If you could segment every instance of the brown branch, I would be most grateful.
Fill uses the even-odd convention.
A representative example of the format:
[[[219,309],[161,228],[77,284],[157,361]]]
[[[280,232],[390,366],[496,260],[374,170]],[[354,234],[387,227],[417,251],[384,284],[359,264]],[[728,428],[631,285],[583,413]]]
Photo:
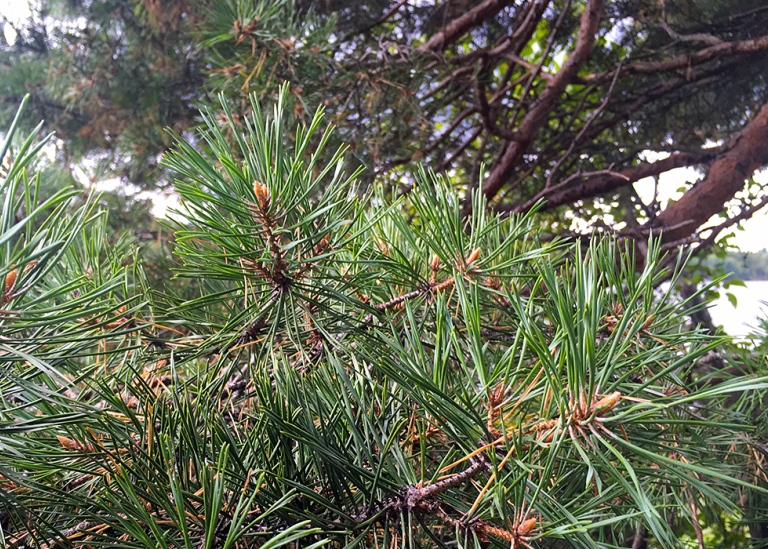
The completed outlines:
[[[532,198],[521,203],[506,205],[501,205],[496,209],[501,212],[510,211],[518,213],[527,211],[537,202],[542,199],[546,200],[543,209],[547,210],[583,199],[592,198],[615,190],[633,183],[647,177],[655,176],[673,169],[707,162],[715,156],[718,151],[707,151],[702,153],[681,152],[673,154],[667,158],[651,163],[646,163],[628,168],[619,172],[606,173],[577,186],[570,185],[574,178],[572,176],[557,185],[541,191]],[[585,173],[578,176],[583,177]]]
[[[267,187],[259,181],[253,181],[254,194],[257,198],[257,202],[247,204],[249,210],[258,225],[272,257],[273,261],[272,269],[267,268],[260,262],[250,262],[258,273],[269,281],[276,287],[283,288],[289,284],[291,280],[287,273],[287,264],[284,257],[284,253],[280,245],[279,238],[276,232],[276,221],[271,209],[273,204]]]
[[[493,17],[506,7],[512,4],[514,0],[485,0],[470,10],[450,22],[438,33],[417,49],[418,53],[439,53],[443,51],[451,44],[460,38],[463,34],[487,20]]]
[[[437,86],[423,95],[420,99],[420,101],[425,101],[446,87],[457,78],[466,74],[471,74],[474,70],[474,66],[468,65],[458,69],[447,76],[436,85]]]
[[[543,80],[548,81],[554,78],[557,75],[543,70],[540,64],[538,65],[530,62],[512,53],[508,53],[503,56],[510,61],[532,72],[538,72],[538,74]]]
[[[619,68],[608,89],[604,100],[598,108],[593,112],[577,135],[571,142],[567,150],[557,161],[554,167],[551,169],[546,181],[545,188],[551,187],[554,176],[564,162],[572,153],[575,147],[580,141],[591,125],[602,114],[609,102],[614,88],[617,81],[622,61],[619,61]]]
[[[458,486],[473,478],[481,472],[488,469],[489,465],[485,459],[481,457],[475,459],[472,464],[463,471],[455,474],[443,480],[422,487],[418,485],[412,485],[407,488],[404,504],[409,508],[417,507],[421,501],[431,498],[450,489]]]
[[[462,65],[480,58],[489,59],[500,56],[511,50],[518,53],[523,47],[529,41],[551,0],[536,0],[529,3],[516,13],[516,21],[522,19],[513,32],[502,40],[501,42],[490,49],[482,48],[463,55],[457,56],[450,59],[450,63]]]
[[[696,249],[696,254],[698,255],[711,248],[722,231],[750,218],[761,209],[768,205],[768,196],[764,196],[760,201],[755,204],[745,208],[738,214],[728,219],[722,223],[713,227],[706,227],[702,232],[709,231],[710,234],[702,240],[697,240],[690,237],[667,243],[662,246],[662,250],[667,250],[675,247],[679,245],[688,245],[695,242],[699,244]]]
[[[549,112],[566,87],[576,77],[579,70],[589,58],[593,48],[600,18],[603,10],[603,0],[588,0],[586,8],[582,15],[575,48],[563,65],[562,69],[549,81],[537,100],[527,112],[519,128],[520,138],[507,144],[500,157],[498,162],[481,189],[488,199],[495,197],[508,180],[514,169],[515,165],[527,149],[546,120]],[[472,204],[466,201],[464,210],[467,215]]]
[[[645,528],[642,523],[638,522],[633,538],[632,549],[647,549],[647,539],[646,541],[647,532]]]
[[[629,64],[621,70],[621,75],[634,74],[651,74],[666,71],[689,68],[718,58],[749,54],[768,50],[768,35],[756,39],[731,42],[725,42],[702,49],[692,53],[676,56],[669,59],[658,61],[640,61]],[[614,77],[615,70],[585,76],[580,79],[583,83],[608,80]]]
[[[518,99],[516,99],[516,107],[510,119],[512,122],[516,121],[522,109],[525,105],[528,95],[536,79],[543,70],[544,65],[548,59],[555,42],[558,32],[562,25],[566,16],[570,12],[571,0],[567,0],[561,11],[551,31],[539,63],[535,67],[528,75],[528,79],[524,88]],[[522,47],[516,52],[521,54]],[[532,33],[528,37],[528,41],[532,37]]]
[[[768,163],[768,105],[767,103],[749,124],[731,140],[726,151],[714,160],[703,180],[688,191],[677,201],[661,212],[654,222],[653,228],[664,230],[664,241],[669,242],[682,239],[691,235],[713,215],[721,211],[725,203],[744,187],[744,181],[757,170]]]
[[[682,35],[676,32],[667,22],[664,22],[660,25],[670,37],[677,41],[686,42],[699,42],[706,43],[710,45],[716,45],[721,44],[723,40],[713,35],[704,33],[697,33],[685,35]]]
[[[441,172],[451,165],[452,162],[462,154],[467,147],[473,143],[478,136],[482,133],[483,127],[482,125],[478,125],[465,141],[464,141],[450,153],[446,157],[438,166],[436,172]]]
[[[477,78],[475,89],[475,98],[478,112],[479,112],[485,128],[488,132],[495,136],[508,140],[514,140],[519,137],[517,133],[509,129],[498,126],[491,116],[489,103],[486,94],[485,85]]]
[[[458,114],[445,131],[438,136],[434,141],[423,148],[418,150],[417,152],[424,156],[430,153],[442,143],[446,138],[450,136],[463,120],[477,112],[476,107],[468,107]]]

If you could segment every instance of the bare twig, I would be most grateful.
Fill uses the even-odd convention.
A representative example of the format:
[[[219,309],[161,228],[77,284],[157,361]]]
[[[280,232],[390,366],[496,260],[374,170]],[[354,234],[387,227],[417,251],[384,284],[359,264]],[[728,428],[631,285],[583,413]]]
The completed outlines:
[[[591,115],[575,138],[571,142],[567,150],[558,160],[555,165],[550,171],[545,184],[545,189],[551,187],[552,180],[564,161],[571,155],[574,149],[594,121],[601,116],[609,102],[618,77],[623,60],[620,60],[616,73],[606,93],[605,98],[601,104]]]
[[[346,42],[354,36],[366,33],[385,22],[397,12],[402,6],[407,4],[408,0],[400,0],[393,5],[379,18],[370,24],[360,29],[357,29],[345,35],[341,40],[341,42]]]

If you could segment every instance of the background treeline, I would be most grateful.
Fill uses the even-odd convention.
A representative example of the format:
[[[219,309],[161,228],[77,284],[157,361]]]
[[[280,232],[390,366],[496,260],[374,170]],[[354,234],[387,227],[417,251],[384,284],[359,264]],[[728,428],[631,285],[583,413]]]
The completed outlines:
[[[757,280],[768,280],[768,250],[763,250],[758,252],[747,252],[729,251],[719,255],[709,255],[702,263],[702,267],[719,269],[726,273],[732,273],[731,278],[744,281]]]

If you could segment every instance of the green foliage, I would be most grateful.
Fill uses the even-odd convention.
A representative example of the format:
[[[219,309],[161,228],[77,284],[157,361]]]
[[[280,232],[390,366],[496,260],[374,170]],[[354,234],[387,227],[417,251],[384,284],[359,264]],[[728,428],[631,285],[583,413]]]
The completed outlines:
[[[103,217],[89,203],[68,214],[68,190],[38,205],[35,179],[24,173],[32,141],[19,151],[2,188],[1,274],[5,274],[0,349],[0,502],[3,543],[9,547],[261,547],[520,546],[616,547],[629,545],[639,524],[663,547],[683,546],[689,529],[752,512],[742,496],[765,497],[754,480],[764,474],[751,427],[759,396],[768,385],[764,370],[717,378],[701,374],[700,361],[723,340],[684,327],[685,304],[653,293],[665,272],[658,269],[659,243],[651,240],[647,262],[639,272],[632,251],[608,239],[581,245],[538,241],[531,216],[503,218],[489,213],[479,193],[471,216],[462,218],[460,200],[448,181],[424,170],[409,196],[396,200],[360,194],[355,173],[344,175],[342,149],[323,155],[330,138],[320,112],[293,133],[284,126],[286,89],[272,116],[264,116],[256,99],[246,120],[219,119],[209,110],[197,147],[181,140],[167,162],[177,173],[185,223],[177,229],[178,276],[195,283],[196,298],[159,302],[147,290],[129,245],[106,245]]]
[[[100,170],[142,184],[149,180],[156,182],[157,157],[172,143],[165,128],[182,131],[194,124],[195,109],[191,100],[202,82],[200,60],[189,40],[197,17],[187,2],[135,2],[131,0],[99,0],[91,2],[55,0],[45,0],[33,7],[33,16],[19,27],[16,44],[0,48],[0,69],[4,82],[5,109],[14,108],[26,93],[31,93],[29,120],[44,119],[65,144],[58,152],[60,164],[69,165],[87,159],[98,164]]]
[[[5,83],[0,93],[0,120],[10,118],[23,93],[33,93],[27,128],[42,118],[58,133],[56,165],[71,170],[81,163],[99,175],[115,176],[144,188],[170,186],[174,171],[158,161],[173,142],[166,128],[193,141],[200,105],[225,120],[217,98],[223,92],[238,133],[251,110],[250,95],[276,102],[281,82],[290,81],[289,127],[309,122],[316,107],[323,106],[337,129],[326,151],[331,156],[340,144],[348,144],[347,171],[366,166],[357,183],[365,188],[382,182],[393,195],[408,190],[418,180],[421,161],[451,178],[461,196],[469,201],[470,189],[482,187],[481,165],[496,166],[512,143],[520,143],[514,165],[503,169],[504,192],[493,191],[494,207],[507,211],[524,211],[539,198],[573,194],[557,210],[538,216],[541,229],[564,235],[584,224],[571,224],[567,214],[602,229],[625,221],[633,234],[654,224],[662,205],[644,203],[629,184],[597,185],[611,173],[634,172],[651,154],[701,153],[702,167],[711,161],[712,143],[726,143],[766,103],[766,53],[759,39],[768,24],[768,12],[759,0],[667,0],[607,0],[591,52],[575,76],[563,85],[548,111],[525,121],[562,65],[573,53],[586,0],[541,3],[501,2],[443,46],[426,52],[421,48],[477,3],[465,0],[429,2],[266,0],[42,0],[30,20],[19,26],[15,44],[0,44],[0,72]],[[742,209],[759,201],[764,190],[755,184],[740,198]],[[725,43],[758,40],[743,53]]]
[[[729,274],[733,278],[740,281],[747,280],[768,280],[768,251],[764,250],[760,252],[739,252],[733,251],[722,254],[722,257],[710,255],[703,262],[703,266],[721,270],[725,274]]]

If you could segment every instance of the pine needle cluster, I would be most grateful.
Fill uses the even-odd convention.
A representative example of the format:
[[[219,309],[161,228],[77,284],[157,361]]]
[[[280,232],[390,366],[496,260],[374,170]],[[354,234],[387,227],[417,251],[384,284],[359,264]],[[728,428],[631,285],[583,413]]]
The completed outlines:
[[[266,117],[255,100],[244,122],[204,113],[206,154],[182,139],[164,162],[179,176],[175,186],[183,201],[174,234],[179,278],[192,280],[200,292],[193,300],[151,294],[129,243],[105,232],[104,216],[89,202],[69,214],[70,191],[39,201],[28,165],[39,146],[30,137],[15,155],[1,188],[0,266],[0,545],[11,548],[97,547],[213,549],[300,547],[627,547],[639,535],[664,547],[682,546],[685,532],[722,515],[741,517],[765,484],[765,458],[751,428],[768,377],[705,377],[698,368],[703,357],[724,341],[686,326],[687,303],[670,296],[683,261],[669,271],[659,269],[659,244],[651,240],[646,265],[638,269],[631,249],[606,238],[587,243],[541,242],[533,230],[533,213],[521,217],[490,215],[479,193],[468,218],[451,184],[424,169],[409,195],[396,199],[357,188],[357,173],[345,174],[343,148],[321,163],[330,133],[321,131],[322,111],[297,129],[283,127],[283,101]],[[672,279],[665,294],[656,289],[661,279]]]

